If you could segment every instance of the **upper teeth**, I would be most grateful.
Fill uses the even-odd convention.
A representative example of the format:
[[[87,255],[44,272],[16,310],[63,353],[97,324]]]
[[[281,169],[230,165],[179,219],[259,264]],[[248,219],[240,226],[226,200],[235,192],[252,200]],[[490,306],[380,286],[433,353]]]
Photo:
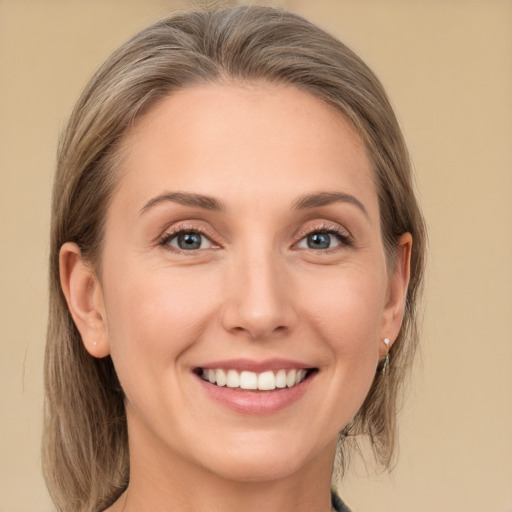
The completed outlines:
[[[292,387],[303,381],[307,372],[305,369],[293,369],[289,370],[281,369],[274,373],[273,371],[266,371],[261,373],[257,373],[249,371],[243,371],[239,372],[233,369],[226,370],[222,369],[202,369],[202,378],[218,386],[226,386],[232,388],[239,388],[249,390],[271,390],[278,388]]]

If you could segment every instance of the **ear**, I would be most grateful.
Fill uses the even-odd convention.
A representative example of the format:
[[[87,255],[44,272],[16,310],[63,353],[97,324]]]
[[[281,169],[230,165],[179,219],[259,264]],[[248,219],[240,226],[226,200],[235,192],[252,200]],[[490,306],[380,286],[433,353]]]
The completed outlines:
[[[400,330],[405,309],[407,293],[410,276],[410,262],[412,246],[412,237],[410,233],[405,233],[399,238],[396,250],[394,268],[389,280],[387,298],[383,316],[381,339],[388,338],[391,342],[388,347],[383,343],[379,343],[379,357],[384,357],[394,341],[398,336]]]
[[[59,266],[61,287],[67,302],[69,310],[87,351],[93,356],[99,358],[104,357],[110,353],[108,341],[106,318],[102,287],[92,266],[83,259],[79,248],[75,243],[67,242],[61,247],[59,255]]]

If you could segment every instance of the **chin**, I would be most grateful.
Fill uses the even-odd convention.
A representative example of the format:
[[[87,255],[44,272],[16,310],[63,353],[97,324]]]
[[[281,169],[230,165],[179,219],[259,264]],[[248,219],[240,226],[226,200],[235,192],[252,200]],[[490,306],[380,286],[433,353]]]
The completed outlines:
[[[224,479],[242,483],[253,483],[282,480],[298,472],[304,466],[306,461],[299,460],[289,454],[270,457],[262,456],[248,457],[247,455],[233,456],[230,454],[213,467],[207,468]]]
[[[329,443],[324,449],[314,446],[307,447],[303,440],[290,442],[289,435],[287,440],[283,440],[281,436],[271,436],[275,439],[262,439],[263,436],[257,436],[261,439],[255,440],[235,441],[226,449],[215,455],[210,453],[207,457],[207,469],[228,480],[242,482],[255,482],[275,481],[284,479],[314,466],[314,460],[327,458],[332,465],[336,442]]]

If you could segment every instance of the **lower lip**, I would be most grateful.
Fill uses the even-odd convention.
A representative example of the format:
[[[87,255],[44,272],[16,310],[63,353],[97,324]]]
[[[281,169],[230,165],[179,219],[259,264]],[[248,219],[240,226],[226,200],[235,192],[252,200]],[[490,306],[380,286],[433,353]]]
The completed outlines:
[[[286,408],[300,399],[307,390],[311,382],[316,375],[316,372],[309,376],[299,384],[289,388],[285,388],[266,391],[254,391],[242,390],[238,388],[221,387],[204,380],[200,377],[196,375],[196,377],[209,397],[224,406],[238,413],[258,415],[275,413]]]

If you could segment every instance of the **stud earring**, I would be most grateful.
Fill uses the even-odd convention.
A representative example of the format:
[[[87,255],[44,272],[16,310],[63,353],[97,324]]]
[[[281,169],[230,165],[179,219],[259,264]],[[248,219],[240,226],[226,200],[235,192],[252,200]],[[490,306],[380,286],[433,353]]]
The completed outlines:
[[[387,352],[385,357],[383,366],[382,367],[382,375],[387,375],[389,367],[389,352]],[[383,340],[386,346],[387,349],[389,346],[390,341],[389,338],[384,338],[384,340]]]

